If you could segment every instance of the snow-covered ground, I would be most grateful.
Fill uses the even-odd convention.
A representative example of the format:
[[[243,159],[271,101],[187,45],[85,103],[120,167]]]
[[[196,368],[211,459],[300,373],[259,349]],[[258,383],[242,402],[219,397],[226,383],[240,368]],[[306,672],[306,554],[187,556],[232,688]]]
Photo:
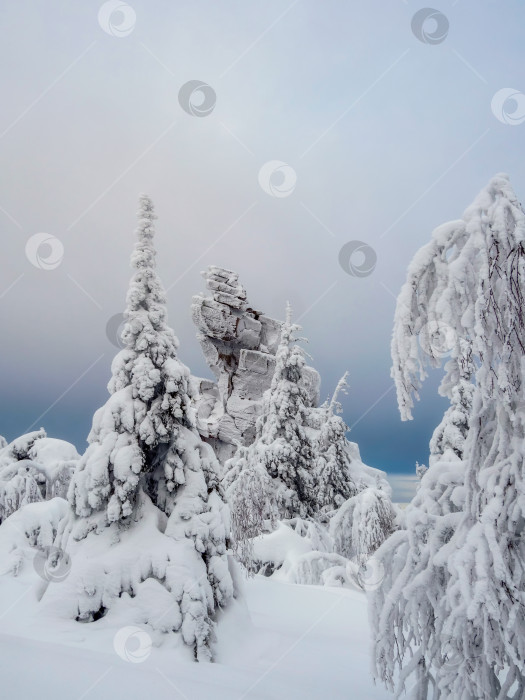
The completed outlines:
[[[287,584],[260,577],[244,582],[246,607],[239,605],[220,622],[218,659],[216,663],[195,663],[187,658],[187,649],[147,648],[142,661],[124,661],[114,650],[114,628],[108,628],[103,620],[87,625],[65,621],[59,624],[41,615],[33,587],[23,588],[14,578],[3,582],[0,616],[0,651],[2,662],[2,698],[9,700],[37,697],[41,700],[105,700],[145,698],[195,700],[287,699],[318,700],[322,698],[368,700],[392,697],[380,687],[375,687],[371,678],[366,598],[362,592],[352,590]],[[133,659],[134,647],[131,639],[126,646]]]

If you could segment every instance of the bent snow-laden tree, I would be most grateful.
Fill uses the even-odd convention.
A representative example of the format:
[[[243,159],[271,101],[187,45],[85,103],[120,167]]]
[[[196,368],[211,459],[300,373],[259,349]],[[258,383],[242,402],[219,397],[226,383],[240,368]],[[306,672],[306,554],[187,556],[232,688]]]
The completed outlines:
[[[253,541],[266,530],[272,530],[278,515],[274,487],[271,479],[264,467],[258,462],[258,454],[256,450],[244,447],[239,445],[236,455],[226,463],[228,470],[223,482],[226,488],[226,493],[231,509],[231,524],[234,552],[239,562],[251,573],[255,572]]]
[[[156,273],[153,204],[147,196],[141,196],[137,241],[131,261],[136,271],[130,283],[122,338],[126,346],[113,360],[108,402],[95,414],[87,448],[70,486],[69,497],[74,517],[62,536],[60,544],[71,555],[73,570],[59,591],[69,614],[84,622],[99,619],[116,606],[129,608],[130,619],[147,624],[152,633],[179,631],[198,659],[209,659],[216,611],[226,605],[234,593],[226,556],[229,524],[227,510],[220,491],[216,459],[210,447],[202,441],[195,427],[189,396],[189,371],[176,356],[178,341],[166,322],[165,294]],[[44,598],[56,594],[50,590]]]
[[[335,513],[330,522],[330,532],[334,545],[335,552],[355,562],[358,566],[363,567],[379,547],[395,530],[396,512],[390,498],[389,492],[377,485],[364,488],[356,495],[347,500]]]
[[[398,301],[393,340],[393,370],[402,417],[410,417],[413,397],[425,376],[425,363],[437,366],[448,348],[450,354],[441,388],[451,399],[453,411],[459,411],[433,441],[434,458],[406,515],[405,528],[394,534],[377,552],[388,574],[373,599],[372,618],[374,626],[376,675],[393,688],[397,677],[399,693],[412,673],[416,681],[416,698],[426,698],[432,687],[433,697],[504,699],[524,697],[525,691],[525,414],[524,378],[525,332],[524,306],[525,272],[525,214],[504,174],[493,178],[460,220],[436,229],[432,242],[416,255]]]

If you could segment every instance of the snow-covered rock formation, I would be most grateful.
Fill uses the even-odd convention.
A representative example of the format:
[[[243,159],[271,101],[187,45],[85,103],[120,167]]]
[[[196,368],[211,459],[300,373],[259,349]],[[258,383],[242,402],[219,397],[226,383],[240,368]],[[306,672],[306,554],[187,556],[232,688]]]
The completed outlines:
[[[244,287],[239,283],[238,274],[220,267],[211,266],[203,273],[210,295],[195,295],[192,305],[192,316],[198,331],[197,335],[207,362],[216,377],[216,382],[207,379],[193,378],[195,399],[197,406],[197,425],[201,436],[212,445],[219,459],[223,463],[235,453],[237,443],[248,446],[255,439],[255,423],[262,410],[262,399],[264,392],[270,388],[275,368],[275,358],[281,335],[282,323],[250,307]],[[305,366],[303,382],[312,406],[316,406],[319,400],[320,378],[316,370]]]

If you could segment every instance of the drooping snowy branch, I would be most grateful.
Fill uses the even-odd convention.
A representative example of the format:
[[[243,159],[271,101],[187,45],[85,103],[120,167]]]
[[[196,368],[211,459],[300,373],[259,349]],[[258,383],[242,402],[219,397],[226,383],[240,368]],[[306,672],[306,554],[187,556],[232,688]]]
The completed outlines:
[[[414,398],[419,399],[419,391],[427,374],[426,368],[440,366],[443,357],[449,353],[456,357],[456,341],[465,334],[462,325],[462,310],[467,310],[472,300],[467,292],[450,274],[451,266],[459,267],[463,262],[459,259],[465,243],[466,230],[464,221],[460,220],[442,225],[434,231],[432,241],[417,253],[409,267],[407,279],[398,297],[395,313],[391,351],[393,364],[392,376],[396,385],[399,409],[403,420],[411,419]]]

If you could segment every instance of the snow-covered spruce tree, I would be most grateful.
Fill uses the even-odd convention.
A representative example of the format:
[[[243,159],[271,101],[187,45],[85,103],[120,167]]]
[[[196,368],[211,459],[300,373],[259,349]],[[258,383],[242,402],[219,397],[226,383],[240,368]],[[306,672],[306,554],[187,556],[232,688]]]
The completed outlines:
[[[271,386],[264,396],[262,412],[256,423],[256,434],[254,442],[246,448],[239,447],[235,455],[226,462],[223,483],[232,512],[232,534],[238,556],[248,571],[252,570],[253,538],[274,528],[276,521],[310,517],[316,512],[317,504],[315,490],[315,446],[308,434],[312,408],[302,378],[305,361],[304,353],[295,343],[295,335],[300,326],[291,323],[291,308],[287,305],[286,321],[282,325],[280,342],[276,355],[276,363]]]
[[[258,420],[256,440],[254,444],[262,464],[273,481],[275,492],[277,511],[281,519],[297,517],[306,517],[313,514],[316,509],[314,458],[313,446],[308,434],[309,414],[311,410],[310,400],[302,381],[305,358],[304,351],[295,343],[296,339],[295,333],[300,330],[299,326],[291,323],[291,309],[288,304],[286,318],[281,331],[281,339],[276,355],[276,364],[271,386],[265,397],[262,415]]]
[[[129,605],[129,617],[147,624],[152,633],[180,631],[185,642],[193,648],[197,660],[210,658],[215,614],[232,598],[232,581],[227,562],[228,516],[218,481],[218,465],[211,448],[202,441],[194,425],[189,396],[189,371],[176,356],[178,341],[166,322],[165,295],[156,271],[155,251],[153,242],[155,213],[150,198],[141,196],[137,242],[130,262],[136,271],[130,283],[122,338],[125,346],[113,361],[108,402],[95,413],[88,446],[70,487],[69,498],[74,515],[70,528],[63,533],[60,545],[70,551],[73,565],[70,575],[61,588],[61,596],[68,601],[70,615],[87,622],[110,613],[113,606],[122,606],[122,597]]]
[[[385,497],[389,500],[390,491],[384,473],[363,464],[360,459],[357,445],[349,442],[346,436],[349,429],[341,416],[342,410],[338,397],[347,387],[347,372],[338,382],[331,400],[317,409],[313,409],[310,421],[319,430],[317,439],[312,438],[313,449],[316,462],[315,484],[316,513],[332,514],[348,500],[368,488],[377,488],[384,491]]]
[[[328,519],[330,532],[336,553],[352,560],[359,566],[364,565],[366,561],[393,531],[396,514],[390,498],[390,490],[382,472],[367,467],[357,460],[346,437],[348,428],[341,417],[342,407],[338,399],[339,394],[347,387],[346,372],[337,385],[331,401],[320,407],[319,437],[315,446],[317,463],[316,478],[317,518],[323,520]]]
[[[295,344],[295,333],[301,328],[291,322],[291,310],[288,304],[286,318],[282,326],[280,343],[276,355],[276,365],[270,389],[265,393],[262,414],[257,420],[255,440],[248,449],[247,464],[262,466],[272,481],[272,494],[270,498],[279,519],[310,516],[315,512],[316,506],[314,471],[314,452],[307,432],[311,407],[308,395],[301,381],[305,358],[303,350]],[[224,484],[228,488],[235,477],[235,457],[227,463],[227,472]]]
[[[431,679],[429,659],[435,651],[438,636],[435,626],[437,598],[444,594],[448,573],[446,564],[436,565],[436,556],[451,537],[458,525],[464,503],[464,466],[455,453],[453,464],[436,462],[435,458],[442,445],[441,436],[448,430],[449,418],[446,414],[434,434],[431,467],[423,473],[415,498],[403,514],[401,526],[376,552],[377,566],[385,573],[382,585],[372,594],[370,607],[374,641],[374,674],[399,695],[408,687],[416,685],[415,698],[426,700]],[[433,233],[432,240],[416,254],[409,267],[407,278],[398,298],[395,315],[392,345],[392,375],[396,385],[399,409],[403,420],[412,419],[413,395],[419,399],[418,392],[427,375],[426,366],[438,367],[449,352],[440,392],[449,396],[453,410],[452,393],[462,374],[462,358],[469,353],[469,338],[463,339],[461,323],[455,324],[456,315],[460,320],[473,301],[468,288],[463,289],[451,279],[449,267],[465,244],[467,236],[465,222],[460,220],[439,226]]]
[[[359,491],[359,486],[354,483],[351,473],[351,459],[346,436],[348,428],[340,415],[342,408],[337,396],[347,387],[347,372],[337,384],[332,400],[320,407],[320,431],[316,449],[317,462],[316,467],[316,496],[317,504],[316,509],[324,511],[334,511]]]
[[[358,447],[345,438],[348,428],[339,414],[343,410],[337,398],[346,385],[346,374],[339,382],[332,398],[317,409],[309,405],[300,384],[304,357],[299,348],[291,346],[293,333],[298,329],[292,326],[288,311],[272,385],[265,397],[263,413],[258,421],[256,440],[248,447],[240,447],[234,457],[227,462],[223,484],[232,510],[232,531],[238,558],[249,571],[289,569],[290,578],[307,583],[319,579],[319,571],[346,556],[363,563],[393,530],[395,515],[384,473],[366,466],[360,461]],[[274,546],[257,542],[254,550],[254,537],[273,532],[268,543],[288,538],[299,543],[303,553],[306,540],[314,546],[311,557],[304,560],[291,556],[285,561],[263,559]],[[331,540],[326,526],[332,517],[334,524],[330,526]],[[275,532],[277,521],[281,521],[279,533]],[[330,555],[335,545],[337,554]]]
[[[144,490],[158,506],[168,514],[173,503],[168,503],[177,483],[184,483],[184,466],[180,458],[176,437],[180,427],[191,427],[187,370],[178,360],[176,354],[178,342],[172,330],[166,323],[165,295],[156,271],[155,251],[153,243],[155,214],[151,200],[145,196],[140,199],[139,223],[137,242],[130,262],[136,271],[129,286],[122,339],[125,346],[112,362],[112,377],[107,387],[112,397],[95,415],[92,430],[88,438],[90,446],[82,460],[70,491],[70,500],[77,515],[82,517],[83,530],[97,527],[98,522],[126,522],[133,511],[139,490]]]
[[[392,688],[397,675],[399,693],[409,676],[415,675],[417,698],[425,698],[432,687],[433,697],[519,699],[525,694],[525,543],[523,535],[525,521],[524,410],[523,375],[525,347],[524,299],[525,279],[525,215],[505,175],[495,176],[460,220],[436,229],[432,243],[418,253],[409,270],[409,278],[398,300],[393,344],[394,372],[402,415],[410,418],[411,395],[424,377],[424,357],[418,353],[416,334],[422,333],[422,348],[435,361],[424,326],[444,324],[453,342],[442,388],[462,387],[459,368],[467,355],[476,371],[468,433],[461,447],[464,462],[460,462],[455,438],[442,462],[436,459],[423,477],[417,495],[406,511],[406,528],[394,534],[376,553],[388,573],[372,604],[371,615],[374,628],[376,675]]]

